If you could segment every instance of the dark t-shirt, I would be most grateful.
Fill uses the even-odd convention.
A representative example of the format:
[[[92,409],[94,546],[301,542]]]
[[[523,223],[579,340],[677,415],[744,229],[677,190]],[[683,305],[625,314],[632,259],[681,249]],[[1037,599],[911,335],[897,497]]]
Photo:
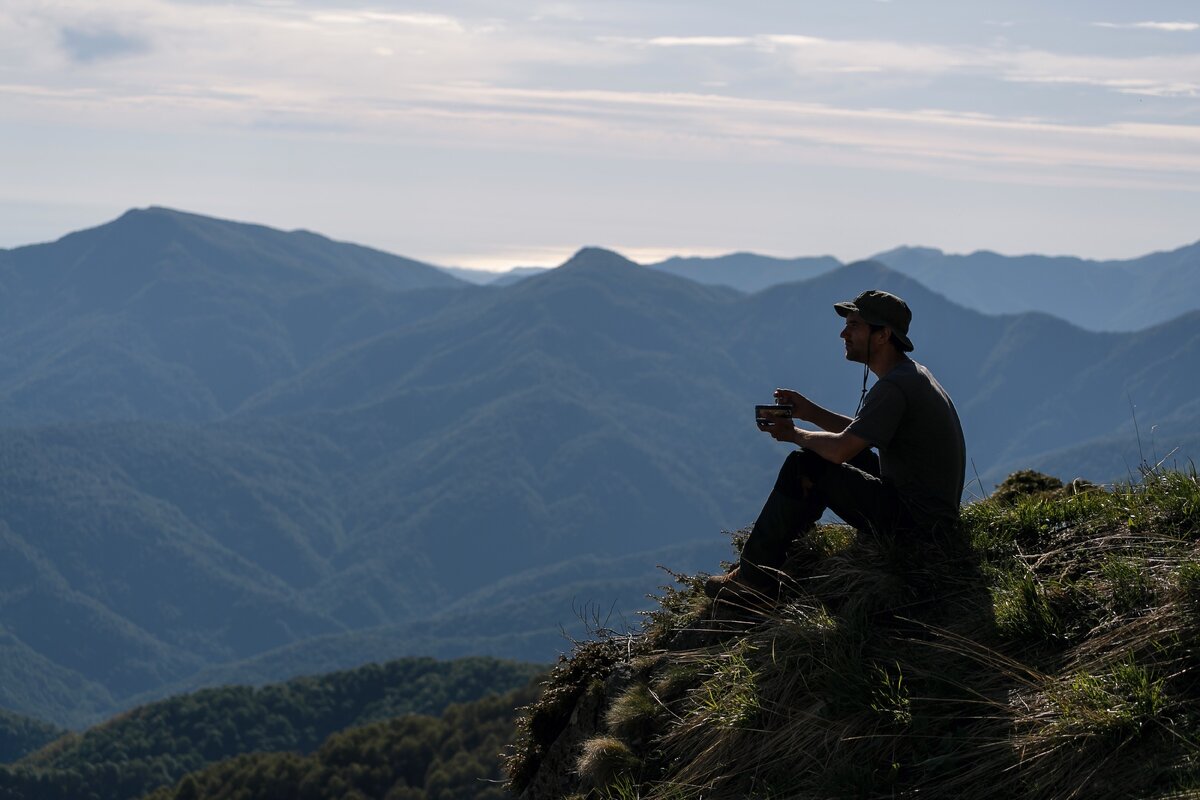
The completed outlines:
[[[867,394],[861,410],[846,430],[864,439],[879,450],[881,478],[892,483],[917,522],[928,524],[957,519],[965,479],[965,444],[958,416],[951,399],[925,367],[906,358],[876,383]]]

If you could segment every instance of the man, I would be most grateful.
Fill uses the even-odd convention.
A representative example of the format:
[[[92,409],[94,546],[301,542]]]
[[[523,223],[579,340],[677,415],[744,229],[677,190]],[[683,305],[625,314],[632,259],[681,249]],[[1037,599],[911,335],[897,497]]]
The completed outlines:
[[[789,419],[758,424],[776,440],[798,444],[801,449],[789,455],[742,551],[739,563],[729,574],[709,578],[704,589],[709,596],[747,590],[768,595],[779,587],[778,573],[791,543],[815,524],[827,507],[853,527],[901,537],[920,537],[957,522],[965,472],[965,446],[958,415],[949,396],[927,370],[906,355],[914,349],[907,335],[912,314],[904,301],[888,292],[869,290],[849,302],[835,303],[835,311],[846,320],[841,334],[847,359],[864,364],[864,394],[859,410],[853,419],[820,407],[796,391],[776,389],[776,403],[793,405],[793,418],[815,425],[817,431],[796,428]],[[865,388],[867,368],[878,378],[869,393]]]

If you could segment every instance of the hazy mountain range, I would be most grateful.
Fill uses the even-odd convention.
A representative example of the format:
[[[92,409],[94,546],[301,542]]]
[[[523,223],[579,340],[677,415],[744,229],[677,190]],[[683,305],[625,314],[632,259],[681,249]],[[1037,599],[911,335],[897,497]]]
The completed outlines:
[[[967,255],[950,255],[933,248],[903,247],[878,254],[870,259],[912,278],[958,304],[989,314],[1043,311],[1092,331],[1136,331],[1200,308],[1200,242],[1168,252],[1160,252],[1129,260],[1092,261],[1072,257],[1006,256],[984,250]],[[737,253],[716,257],[675,257],[645,266],[706,284],[725,286],[752,294],[772,286],[810,279],[846,265],[831,256],[783,259],[749,253]],[[508,273],[490,273],[474,270],[447,270],[477,284],[506,285],[538,273],[537,268],[518,268]]]
[[[0,251],[0,496],[0,706],[73,725],[167,691],[244,679],[263,681],[404,655],[495,655],[546,661],[565,646],[558,629],[629,613],[658,582],[653,565],[711,570],[729,549],[720,531],[751,523],[785,451],[754,429],[751,407],[779,384],[801,389],[824,404],[850,413],[858,399],[861,369],[844,361],[831,304],[871,286],[896,291],[914,307],[915,357],[932,368],[958,402],[981,492],[1012,468],[1054,464],[1068,477],[1110,479],[1175,446],[1177,460],[1199,453],[1200,379],[1183,365],[1198,363],[1200,311],[1132,333],[1093,333],[1043,313],[985,316],[877,262],[814,270],[815,277],[751,294],[638,266],[607,250],[584,249],[562,267],[503,287],[471,285],[421,263],[321,238],[149,208],[50,244]]]

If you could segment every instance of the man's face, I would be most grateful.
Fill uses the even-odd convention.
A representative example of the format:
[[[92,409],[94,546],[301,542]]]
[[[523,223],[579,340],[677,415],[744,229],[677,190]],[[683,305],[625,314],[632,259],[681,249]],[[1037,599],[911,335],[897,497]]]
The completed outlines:
[[[846,359],[853,362],[866,363],[868,359],[869,347],[868,343],[871,333],[870,327],[857,312],[851,312],[846,315],[843,329],[840,335],[844,342]]]

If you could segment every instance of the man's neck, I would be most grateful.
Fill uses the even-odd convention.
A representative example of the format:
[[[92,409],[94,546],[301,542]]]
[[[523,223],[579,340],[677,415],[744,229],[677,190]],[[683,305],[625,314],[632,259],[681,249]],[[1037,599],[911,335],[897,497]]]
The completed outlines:
[[[908,357],[891,345],[884,347],[879,353],[872,353],[868,366],[877,379],[882,378]]]

